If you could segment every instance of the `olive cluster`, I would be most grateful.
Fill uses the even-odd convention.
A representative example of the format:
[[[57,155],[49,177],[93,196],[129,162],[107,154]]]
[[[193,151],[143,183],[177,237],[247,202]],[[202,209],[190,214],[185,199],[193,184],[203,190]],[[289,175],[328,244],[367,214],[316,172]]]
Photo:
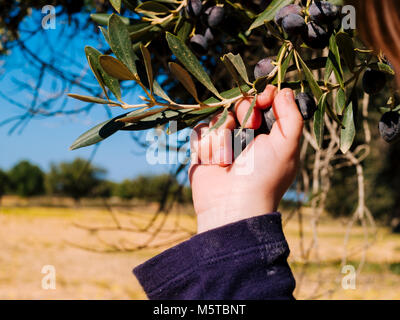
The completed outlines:
[[[260,128],[256,130],[253,135],[250,129],[243,129],[238,136],[235,136],[233,142],[235,147],[235,140],[240,140],[241,149],[244,150],[251,141],[251,138],[256,136],[260,134],[270,134],[273,126],[276,121],[276,118],[273,111],[272,107],[263,112],[262,119],[262,123]],[[313,116],[317,108],[314,98],[308,93],[301,92],[296,96],[295,100],[304,120],[310,120]],[[234,150],[234,159],[241,153],[241,150]],[[399,124],[400,122],[400,118],[397,118]]]
[[[225,10],[224,6],[217,5],[204,9],[201,0],[189,0],[185,9],[187,14],[189,18],[199,20],[204,25],[206,29],[203,34],[199,33],[194,34],[191,38],[190,41],[193,50],[197,53],[203,55],[207,53],[210,45],[214,40],[214,34],[216,29],[223,21],[225,17]]]
[[[316,106],[315,99],[308,93],[304,92],[300,92],[295,96],[295,101],[304,120],[307,121],[313,118],[314,114],[317,109],[317,104]],[[263,120],[261,130],[269,134],[276,119],[272,108],[270,108],[264,112],[263,116]]]
[[[290,40],[296,40],[300,38],[308,47],[315,49],[324,49],[329,43],[329,39],[335,27],[335,24],[340,17],[340,11],[338,6],[326,1],[318,1],[314,0],[311,4],[308,9],[304,6],[293,4],[288,5],[280,9],[275,16],[275,23],[280,27],[281,27]]]
[[[295,100],[300,112],[302,116],[305,121],[312,119],[317,108],[315,100],[313,96],[306,92],[301,92],[296,95]],[[266,76],[272,72],[275,67],[273,63],[273,58],[265,58],[258,62],[254,70],[254,75],[256,79]],[[271,107],[269,110],[265,111],[263,119],[263,130],[268,133],[271,131],[273,123],[275,122],[275,118]]]
[[[302,6],[297,4],[292,4],[282,7],[277,13],[274,20],[276,24],[287,36],[292,42],[297,43],[299,39],[309,47],[315,49],[324,49],[329,43],[329,39],[335,27],[335,24],[340,16],[340,12],[339,7],[326,1],[313,1],[306,9],[307,1],[303,1]],[[317,107],[314,98],[308,93],[302,92],[296,95],[296,102],[304,120],[309,120],[313,117]],[[254,68],[254,77],[257,79],[268,76],[275,69],[274,60],[271,56],[259,61]],[[263,125],[267,132],[270,131],[275,120],[272,109],[265,112]]]
[[[400,116],[398,112],[391,111],[384,114],[381,119],[379,123],[379,131],[381,136],[386,142],[391,143],[400,140]],[[363,89],[367,94],[371,95],[375,95],[379,93],[383,90],[387,83],[387,77],[385,73],[379,70],[368,68],[364,73],[362,81]],[[391,63],[385,62],[389,65]]]

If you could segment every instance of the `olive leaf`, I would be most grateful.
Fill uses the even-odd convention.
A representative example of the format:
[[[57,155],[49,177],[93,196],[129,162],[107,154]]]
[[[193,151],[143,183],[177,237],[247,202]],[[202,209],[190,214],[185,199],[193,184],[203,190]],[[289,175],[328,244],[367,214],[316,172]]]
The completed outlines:
[[[252,30],[261,26],[266,22],[273,20],[277,12],[283,7],[292,3],[293,3],[293,0],[275,0],[270,3],[270,5],[260,14],[259,14],[248,30]]]
[[[167,31],[166,37],[169,47],[173,53],[191,74],[209,90],[219,98],[222,98],[218,91],[213,84],[210,78],[196,57],[181,39],[168,32]]]
[[[99,28],[102,34],[108,45],[110,45],[110,41],[108,33],[108,30],[101,26],[99,26]]]
[[[253,111],[256,104],[257,96],[258,95],[255,95],[249,108],[246,114],[242,124],[239,131],[238,131],[237,135],[239,135],[245,127]]]
[[[169,13],[170,9],[161,3],[156,1],[148,1],[144,2],[138,6],[137,6],[135,10],[137,13],[155,15],[165,14]]]
[[[342,115],[344,110],[346,106],[346,95],[345,91],[341,88],[340,88],[337,93],[336,100],[336,112],[338,115]]]
[[[135,80],[136,78],[130,71],[127,67],[118,60],[111,56],[105,55],[101,55],[99,58],[99,62],[106,73],[115,78],[119,80]]]
[[[368,65],[368,67],[370,67],[372,69],[383,72],[389,75],[395,75],[395,72],[390,65],[387,64],[382,62],[376,62],[378,63],[373,63]]]
[[[343,32],[340,32],[336,34],[336,42],[338,46],[340,54],[343,58],[347,65],[351,72],[352,71],[353,71],[355,67],[355,62],[356,56],[354,48],[353,40],[352,39],[347,33]]]
[[[101,25],[108,25],[109,17],[110,19],[111,14],[103,13],[97,13],[93,14],[90,14],[90,18],[95,22]],[[123,22],[127,25],[129,25],[130,21],[130,19],[125,17],[120,17]]]
[[[145,30],[143,31],[149,30],[144,28],[150,27],[150,30],[153,26],[150,22],[146,21],[139,20],[138,22],[136,19],[136,21],[128,26],[128,30],[131,34],[143,30]]]
[[[119,13],[120,13],[121,7],[121,0],[109,0],[114,9]]]
[[[318,102],[318,108],[314,115],[314,132],[317,143],[317,144],[321,149],[324,136],[324,128],[325,124],[324,119],[325,114],[327,97],[327,93],[323,93],[325,94],[322,94]]]
[[[90,67],[107,98],[109,98],[105,87],[108,87],[115,97],[119,100],[121,99],[121,91],[120,86],[118,80],[111,76],[107,74],[100,64],[99,62],[99,58],[102,54],[101,52],[90,46],[85,46],[85,53]]]
[[[108,31],[111,49],[119,60],[137,77],[137,71],[135,63],[135,60],[138,60],[133,51],[127,26],[124,23],[118,15],[112,14],[109,20],[108,27]]]
[[[170,97],[166,94],[164,90],[163,90],[158,82],[154,80],[153,82],[153,86],[154,94],[158,96],[171,103],[173,103],[173,102]]]
[[[353,102],[350,102],[350,103],[347,107],[344,114],[343,121],[344,128],[341,129],[340,146],[340,150],[341,150],[343,154],[347,153],[350,149],[353,143],[355,136],[354,111],[353,113]]]
[[[126,125],[121,122],[117,122],[118,117],[117,117],[99,124],[83,134],[75,140],[73,144],[71,145],[70,150],[75,150],[80,148],[89,146],[100,142],[109,137],[121,129]]]
[[[250,86],[246,84],[247,85],[242,85],[240,89],[236,87],[226,91],[222,92],[221,95],[224,99],[230,99],[238,96],[241,95],[241,92],[246,92],[246,93],[251,90],[251,87]],[[214,97],[211,97],[204,101],[203,100],[203,104],[209,105],[210,104],[217,103],[220,101]]]
[[[154,115],[158,114],[168,109],[169,108],[164,107],[163,108],[159,108],[155,109],[147,110],[134,115],[122,117],[116,121],[122,122],[129,123],[134,123],[138,121],[148,117]]]
[[[300,56],[299,54],[295,53],[296,54],[301,65],[306,79],[313,93],[317,100],[320,100],[323,93],[319,85],[315,79],[311,71],[308,67],[307,65]]]
[[[177,131],[182,130],[186,128],[193,127],[201,121],[211,116],[221,109],[219,108],[221,107],[214,107],[210,108],[205,108],[194,110],[182,115],[177,123]]]
[[[92,103],[103,104],[115,106],[121,106],[121,104],[117,102],[100,98],[83,95],[68,93],[70,94],[66,94],[70,97],[81,101]]]
[[[194,83],[191,77],[187,71],[178,64],[173,62],[169,62],[169,68],[171,72],[180,82],[185,88],[193,97],[196,101],[197,103],[202,104],[199,100],[196,88]]]
[[[153,84],[154,80],[153,71],[151,63],[151,56],[149,51],[147,47],[141,44],[140,47],[144,61],[146,72],[151,94],[153,91]]]
[[[192,111],[194,109],[187,109],[183,110],[167,110],[152,114],[135,122],[130,124],[128,123],[120,130],[129,131],[138,131],[145,130],[157,127],[168,123],[175,120],[177,121],[181,118],[186,114]]]
[[[189,22],[185,20],[181,23],[181,25],[177,32],[177,37],[183,41],[185,41],[189,36],[193,28],[192,24]]]
[[[290,51],[288,55],[285,59],[281,66],[280,71],[282,81],[285,77],[291,62],[292,62],[294,54],[294,50]],[[272,83],[273,84],[277,84],[278,82],[278,76],[277,76]]]
[[[151,39],[152,35],[152,33],[156,27],[147,23],[145,23],[147,24],[140,29],[134,31],[130,31],[130,36],[131,40],[135,42],[142,41],[145,39]]]
[[[337,36],[333,35],[330,37],[329,52],[327,62],[325,70],[325,74],[324,79],[326,85],[328,82],[332,72],[333,71],[337,80],[339,83],[342,89],[344,89],[343,72],[341,61],[340,54],[338,46],[336,42],[336,37]]]
[[[107,99],[109,98],[105,85],[104,81],[100,74],[100,70],[97,69],[99,68],[95,68],[94,63],[97,59],[92,59],[89,54],[88,50],[85,46],[85,51],[88,63],[88,64],[94,75],[96,79],[103,91],[103,92],[107,98]]]
[[[156,126],[168,123],[169,121],[177,119],[181,115],[191,111],[190,109],[181,111],[169,110],[155,114],[149,116],[140,120],[133,124],[125,123],[117,120],[127,117],[132,116],[139,112],[136,110],[116,117],[101,123],[92,128],[77,138],[70,148],[70,150],[74,150],[92,145],[100,142],[109,137],[113,134],[120,130],[134,131],[139,130],[144,130],[156,127]]]
[[[235,55],[231,53],[229,53],[223,56],[224,60],[225,59],[227,58],[235,68],[243,80],[248,84],[250,84],[247,72],[246,67],[242,58],[239,53]]]
[[[226,121],[228,114],[228,107],[225,107],[220,116],[219,117],[218,121],[210,128],[210,132],[214,130],[216,130],[222,126]]]
[[[227,55],[223,55],[225,56],[221,57],[221,60],[224,64],[230,74],[234,80],[236,84],[239,88],[245,83],[243,79],[238,73],[236,69],[231,60],[227,58]]]

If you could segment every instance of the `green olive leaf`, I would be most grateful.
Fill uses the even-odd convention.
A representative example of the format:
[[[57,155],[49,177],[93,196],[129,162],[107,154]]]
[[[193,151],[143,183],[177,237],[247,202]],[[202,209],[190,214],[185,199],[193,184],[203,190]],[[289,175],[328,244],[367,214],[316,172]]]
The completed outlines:
[[[121,7],[121,0],[109,0],[114,9],[119,13],[120,13]]]
[[[283,7],[292,3],[293,3],[293,0],[273,0],[267,8],[261,13],[260,13],[250,27],[249,30],[252,30],[261,26],[266,22],[272,21],[274,18],[277,12]]]
[[[340,54],[343,58],[347,65],[351,72],[352,71],[353,71],[355,67],[355,63],[356,55],[354,48],[354,44],[352,39],[347,33],[343,32],[340,32],[336,34],[336,42],[339,49]]]
[[[346,106],[346,95],[345,91],[341,88],[340,88],[337,93],[336,100],[336,112],[338,115],[342,115],[344,110]]]
[[[247,123],[247,122],[251,115],[253,111],[256,104],[257,96],[258,95],[255,95],[249,108],[246,114],[242,124],[239,131],[238,131],[237,135],[239,135],[245,127]]]
[[[110,41],[108,33],[108,30],[101,26],[99,26],[99,28],[102,34],[108,45],[110,45]]]
[[[218,91],[213,84],[210,78],[196,57],[187,46],[181,39],[168,32],[167,31],[166,37],[169,47],[172,52],[192,75],[210,91],[214,94],[219,98],[222,98]]]
[[[75,140],[73,144],[71,145],[70,150],[75,150],[80,148],[89,146],[100,142],[109,137],[116,132],[123,128],[125,125],[124,123],[115,121],[119,118],[114,118],[99,124],[83,134]]]
[[[96,78],[103,90],[108,99],[108,95],[104,87],[108,87],[110,90],[118,100],[121,100],[121,91],[119,83],[117,79],[107,74],[99,62],[99,58],[102,54],[101,52],[90,46],[85,46],[85,52],[89,65],[93,72]]]
[[[326,107],[327,97],[327,93],[323,93],[325,94],[322,94],[318,102],[318,108],[314,115],[314,132],[317,143],[317,144],[321,149],[324,136],[324,130],[325,124],[324,119]]]
[[[340,85],[342,89],[344,89],[343,72],[341,61],[340,54],[338,46],[336,42],[336,36],[332,35],[330,39],[329,50],[329,52],[327,62],[325,69],[325,74],[324,78],[325,84],[327,84],[331,75],[332,71],[334,72],[336,78]]]
[[[392,67],[385,63],[381,62],[376,62],[378,63],[373,63],[368,65],[368,67],[370,67],[372,69],[383,72],[389,75],[393,76],[395,75],[395,71],[392,68]]]
[[[177,32],[177,37],[181,39],[182,41],[186,41],[186,40],[189,36],[193,28],[192,24],[189,22],[185,20],[181,23],[181,25]]]
[[[210,131],[216,130],[222,126],[225,122],[227,118],[228,114],[228,107],[225,107],[220,116],[217,122],[211,127],[209,131],[212,132]]]
[[[347,153],[350,149],[353,143],[355,136],[356,132],[355,131],[354,117],[353,106],[353,102],[350,102],[345,111],[343,118],[343,124],[344,128],[341,129],[340,146],[340,150],[341,150],[343,154]]]
[[[174,103],[171,98],[167,95],[158,82],[154,80],[153,82],[153,86],[154,94],[158,96],[171,103]]]
[[[121,106],[121,104],[117,102],[100,98],[96,97],[74,94],[70,93],[66,95],[70,96],[69,97],[82,101],[92,103],[103,104],[117,106]]]
[[[306,79],[314,95],[317,100],[320,100],[323,93],[317,82],[314,77],[311,71],[301,57],[297,53],[297,56],[301,64]]]
[[[239,76],[237,71],[235,67],[232,63],[231,60],[226,57],[226,55],[225,54],[222,58],[221,56],[221,60],[224,64],[230,74],[234,80],[236,84],[239,88],[245,83],[242,77]]]
[[[250,84],[247,72],[246,67],[242,58],[239,53],[235,55],[231,53],[227,53],[229,54],[224,55],[224,58],[227,58],[235,68],[243,80],[248,84]]]
[[[148,110],[141,112],[137,114],[124,117],[121,118],[116,121],[122,122],[129,123],[134,123],[138,121],[148,117],[154,115],[158,114],[168,109],[169,108],[164,107],[162,108],[160,108]]]
[[[294,54],[294,50],[290,51],[288,55],[283,62],[281,66],[281,77],[282,81],[284,80],[289,67],[291,62],[292,62]],[[278,77],[277,75],[272,83],[273,84],[277,84],[278,82]]]
[[[127,26],[124,23],[118,15],[112,14],[109,20],[108,27],[108,31],[111,49],[119,60],[137,77],[137,70],[135,62],[137,59],[133,51],[131,42]]]
[[[159,2],[155,1],[146,1],[136,7],[135,11],[138,13],[144,14],[155,15],[166,14],[170,12],[170,9],[166,6]]]
[[[102,13],[94,13],[96,14],[91,14],[90,17],[93,21],[101,25],[107,26],[108,24],[109,19],[111,15],[112,14]],[[123,22],[127,25],[129,25],[130,21],[130,18],[120,17]]]

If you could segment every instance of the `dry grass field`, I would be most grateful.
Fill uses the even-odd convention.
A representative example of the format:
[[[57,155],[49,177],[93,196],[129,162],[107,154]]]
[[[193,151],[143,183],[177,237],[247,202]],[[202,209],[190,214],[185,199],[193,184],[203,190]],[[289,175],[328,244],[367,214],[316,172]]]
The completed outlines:
[[[155,220],[155,225],[146,232],[136,231],[146,226],[154,211],[152,206],[130,209],[119,209],[114,211],[114,218],[106,209],[89,207],[34,207],[14,206],[9,204],[0,209],[0,299],[142,299],[146,298],[131,271],[134,267],[190,235],[184,230],[195,231],[195,225],[193,216],[183,214],[182,210],[171,214],[163,223],[164,217],[160,216]],[[302,256],[298,225],[296,216],[285,225],[285,230],[291,249],[290,262],[298,282],[297,299],[400,299],[400,236],[391,234],[388,229],[382,227],[378,228],[376,242],[367,250],[364,266],[356,279],[356,290],[344,290],[341,286],[342,277],[340,264],[343,253],[343,245],[345,230],[344,221],[323,216],[318,227],[318,239],[319,255],[311,254],[307,263]],[[349,264],[358,265],[362,256],[364,237],[363,229],[358,226],[353,230],[349,243]],[[55,266],[56,274],[56,290],[46,290],[42,288],[42,268],[47,265]],[[313,235],[309,217],[306,212],[303,220],[304,232],[302,237],[304,248],[308,246]],[[131,249],[146,243],[150,243],[156,248],[119,252],[114,249]],[[117,218],[122,227],[119,231],[107,230]],[[161,228],[161,233],[153,240],[150,232]],[[93,229],[88,231],[85,226]],[[124,227],[131,228],[125,231]]]

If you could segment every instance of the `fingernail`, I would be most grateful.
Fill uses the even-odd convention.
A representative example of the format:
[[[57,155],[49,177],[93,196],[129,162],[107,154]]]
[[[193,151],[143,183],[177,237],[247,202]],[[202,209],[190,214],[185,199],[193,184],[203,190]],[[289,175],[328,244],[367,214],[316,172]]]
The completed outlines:
[[[284,89],[284,94],[286,99],[292,99],[294,98],[293,91],[289,89],[285,90]]]

